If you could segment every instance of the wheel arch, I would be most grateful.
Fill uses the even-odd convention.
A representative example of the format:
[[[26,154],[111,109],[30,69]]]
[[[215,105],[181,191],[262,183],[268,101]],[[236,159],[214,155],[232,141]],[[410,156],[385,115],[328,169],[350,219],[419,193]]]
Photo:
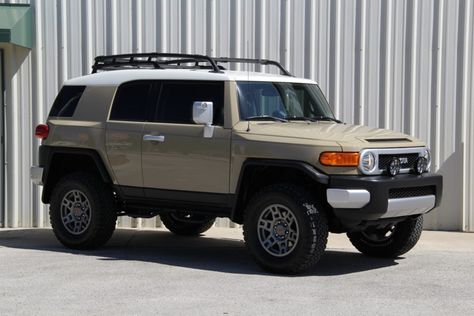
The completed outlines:
[[[231,220],[237,223],[243,223],[243,214],[247,203],[256,192],[263,187],[278,182],[289,182],[307,186],[326,186],[329,182],[329,177],[306,162],[290,160],[266,159],[261,159],[249,158],[242,164],[237,185],[235,202],[231,214]]]
[[[44,186],[42,196],[42,203],[49,203],[54,186],[65,174],[82,171],[96,174],[106,183],[112,183],[112,179],[99,153],[95,150],[91,149],[71,148],[66,147],[44,146],[44,145],[40,147],[40,166],[44,166],[44,170],[42,179]]]

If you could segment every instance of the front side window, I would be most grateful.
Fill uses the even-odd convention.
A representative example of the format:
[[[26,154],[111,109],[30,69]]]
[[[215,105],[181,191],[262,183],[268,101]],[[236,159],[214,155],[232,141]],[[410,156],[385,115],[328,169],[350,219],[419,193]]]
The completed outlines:
[[[78,103],[85,89],[85,86],[69,86],[65,85],[61,90],[55,100],[51,109],[49,116],[54,117],[72,117],[74,113]]]
[[[213,102],[213,125],[223,125],[224,91],[224,82],[219,82],[195,81],[191,82],[173,81],[168,82],[163,82],[159,100],[158,110],[154,118],[155,122],[186,124],[194,124],[192,114],[192,107],[194,102],[199,101],[208,101]]]
[[[300,118],[317,119],[326,117],[333,118],[333,114],[326,99],[317,85],[313,84],[296,83],[274,82],[259,82],[239,81],[237,85],[239,100],[239,109],[241,121],[255,117],[274,117],[284,119]]]
[[[115,97],[110,116],[110,120],[129,121],[146,121],[147,119],[150,100],[150,96],[152,89],[153,83],[148,81],[131,82],[123,84],[119,87]]]

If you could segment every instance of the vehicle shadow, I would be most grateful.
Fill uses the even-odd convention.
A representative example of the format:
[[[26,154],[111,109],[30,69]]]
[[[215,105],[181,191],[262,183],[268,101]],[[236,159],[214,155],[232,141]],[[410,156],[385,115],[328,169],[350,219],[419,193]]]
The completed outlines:
[[[140,261],[196,269],[228,273],[247,274],[272,275],[261,270],[253,261],[249,255],[242,240],[219,238],[214,238],[203,236],[198,238],[177,236],[165,231],[117,230],[112,238],[106,246],[98,250],[82,251],[68,249],[59,244],[53,234],[52,230],[46,229],[26,229],[24,230],[0,230],[0,249],[4,247],[11,248],[73,254],[80,256],[95,256],[98,260],[111,261]],[[333,250],[329,249],[315,267],[303,274],[296,276],[335,276],[373,270],[393,266],[398,264],[394,259],[379,259],[367,257],[355,252]]]

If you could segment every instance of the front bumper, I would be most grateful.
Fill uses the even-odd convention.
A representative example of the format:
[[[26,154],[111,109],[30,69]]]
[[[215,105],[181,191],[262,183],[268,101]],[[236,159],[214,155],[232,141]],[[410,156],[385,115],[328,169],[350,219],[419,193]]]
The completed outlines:
[[[428,212],[440,204],[442,193],[442,176],[436,174],[427,173],[420,175],[408,174],[398,175],[394,177],[382,176],[330,176],[327,192],[327,199],[329,204],[333,207],[334,213],[343,223],[359,223],[362,221],[370,221],[388,218],[396,218],[420,214]]]
[[[30,175],[32,182],[38,185],[43,185],[42,179],[43,173],[43,168],[38,166],[34,166],[30,167]]]

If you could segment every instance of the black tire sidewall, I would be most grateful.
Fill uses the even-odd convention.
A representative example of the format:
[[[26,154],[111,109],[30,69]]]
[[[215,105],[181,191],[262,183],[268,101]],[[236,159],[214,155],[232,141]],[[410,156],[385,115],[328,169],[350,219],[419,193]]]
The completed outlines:
[[[301,264],[301,260],[314,250],[314,244],[318,242],[324,242],[324,248],[327,240],[327,223],[325,218],[321,213],[321,209],[317,206],[317,202],[307,198],[307,205],[285,193],[268,190],[269,192],[264,193],[251,202],[246,212],[246,217],[244,221],[244,227],[247,246],[257,262],[261,264],[265,269],[275,272],[280,272],[289,273],[296,272],[298,264]],[[299,234],[298,241],[295,247],[288,255],[281,257],[273,256],[264,249],[260,242],[258,235],[258,220],[263,211],[272,204],[280,204],[290,209],[296,218],[298,226]],[[326,231],[319,231],[313,223],[321,220],[326,227]]]
[[[361,232],[356,232],[347,234],[352,244],[361,252],[369,256],[380,257],[395,258],[411,250],[417,243],[421,235],[423,224],[423,215],[415,218],[409,218],[402,222],[398,223],[392,236],[384,243],[373,242]]]
[[[100,186],[91,186],[90,182],[91,177],[84,177],[73,175],[63,179],[58,183],[53,191],[50,206],[50,219],[55,234],[59,241],[68,247],[72,248],[83,249],[89,248],[100,232],[103,223],[104,217],[102,213],[112,211],[106,209],[105,197],[105,193]],[[75,235],[68,232],[63,223],[61,216],[61,203],[65,195],[72,190],[77,190],[83,193],[89,201],[90,205],[90,223],[88,228],[81,234]],[[114,216],[111,212],[108,216]]]

